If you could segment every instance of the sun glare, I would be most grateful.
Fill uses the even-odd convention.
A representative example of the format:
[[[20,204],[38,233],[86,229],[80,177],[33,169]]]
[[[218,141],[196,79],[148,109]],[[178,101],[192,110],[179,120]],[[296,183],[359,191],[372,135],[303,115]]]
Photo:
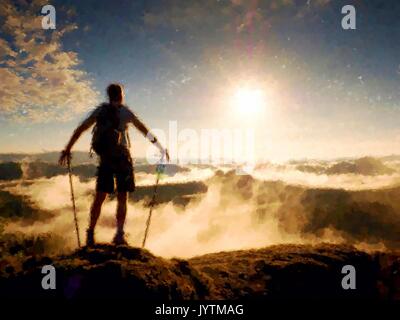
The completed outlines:
[[[264,94],[261,89],[243,88],[239,88],[234,95],[233,100],[234,107],[236,108],[239,113],[249,115],[255,115],[262,111],[266,103]]]

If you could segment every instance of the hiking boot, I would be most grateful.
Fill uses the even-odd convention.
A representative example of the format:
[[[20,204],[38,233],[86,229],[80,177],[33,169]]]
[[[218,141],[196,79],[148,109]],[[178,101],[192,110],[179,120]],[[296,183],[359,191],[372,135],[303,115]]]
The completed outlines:
[[[94,236],[94,230],[88,229],[87,230],[87,235],[86,242],[86,246],[91,247],[93,247],[95,245]]]
[[[118,231],[115,236],[113,240],[113,244],[116,245],[128,245],[127,241],[126,241],[124,232],[122,231]]]

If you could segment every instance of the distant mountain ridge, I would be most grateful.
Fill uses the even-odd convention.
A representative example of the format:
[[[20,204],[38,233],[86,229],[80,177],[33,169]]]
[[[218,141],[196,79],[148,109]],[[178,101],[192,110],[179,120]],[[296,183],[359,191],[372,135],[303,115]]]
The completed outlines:
[[[52,163],[56,164],[60,156],[60,151],[51,151],[53,152],[31,153],[0,153],[0,163],[5,162],[19,162],[24,161],[28,162],[37,161]],[[89,151],[73,151],[72,156],[74,165],[84,164],[91,163],[95,164],[97,160],[97,156],[95,154],[91,158]],[[141,164],[146,163],[145,159],[140,157],[135,159],[136,163]]]
[[[356,174],[368,176],[384,175],[388,175],[392,174],[397,171],[392,168],[388,167],[384,162],[396,161],[394,156],[388,158],[384,158],[364,157],[356,159],[342,160],[332,163],[328,162],[322,163],[303,163],[295,164],[295,169],[304,172],[319,174],[335,175],[344,174]]]
[[[6,181],[22,179],[26,179],[49,178],[68,173],[67,168],[59,165],[60,164],[46,162],[39,160],[27,162],[6,162],[0,163],[0,181],[4,180]],[[82,179],[89,179],[95,177],[97,167],[97,163],[79,163],[73,165],[72,170],[73,174],[78,176]],[[168,175],[173,175],[179,172],[187,172],[190,170],[187,168],[172,164],[166,164],[165,169],[165,173]],[[141,172],[150,174],[154,174],[156,171],[156,165],[142,164],[135,164],[135,172]]]
[[[57,163],[61,152],[55,151],[54,152],[32,153],[4,153],[0,154],[0,162],[11,162],[32,161],[40,161],[52,163]],[[80,151],[72,152],[74,163],[78,164],[87,163],[95,163],[96,159],[89,156],[89,152]]]
[[[49,151],[51,152],[28,153],[0,153],[0,162],[9,162],[32,161],[40,161],[52,163],[56,163],[59,159],[60,153],[59,151]],[[393,154],[393,155],[382,156],[350,157],[333,159],[331,160],[315,160],[311,159],[297,160],[295,159],[287,161],[288,164],[299,165],[303,165],[311,163],[309,162],[324,163],[329,163],[334,161],[341,162],[353,161],[358,159],[369,158],[374,158],[383,161],[400,161],[400,155]],[[74,164],[91,163],[96,163],[96,156],[90,157],[89,151],[75,151],[71,154],[73,154]],[[147,163],[146,159],[141,157],[136,157],[135,159],[138,164],[143,164]]]

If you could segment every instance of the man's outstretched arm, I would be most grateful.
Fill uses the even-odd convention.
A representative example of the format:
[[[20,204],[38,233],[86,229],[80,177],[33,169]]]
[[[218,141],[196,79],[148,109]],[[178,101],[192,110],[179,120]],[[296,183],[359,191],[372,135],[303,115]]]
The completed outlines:
[[[74,132],[65,148],[61,153],[59,161],[60,166],[61,165],[65,165],[70,158],[71,156],[71,150],[73,146],[79,138],[83,132],[87,130],[94,124],[96,120],[96,116],[95,112],[92,112],[74,131]]]
[[[170,161],[170,157],[167,149],[162,146],[158,140],[150,131],[144,123],[143,123],[132,111],[130,115],[131,117],[131,121],[136,128],[147,138],[148,138],[151,143],[155,144],[162,154],[166,156],[166,160],[169,162]]]

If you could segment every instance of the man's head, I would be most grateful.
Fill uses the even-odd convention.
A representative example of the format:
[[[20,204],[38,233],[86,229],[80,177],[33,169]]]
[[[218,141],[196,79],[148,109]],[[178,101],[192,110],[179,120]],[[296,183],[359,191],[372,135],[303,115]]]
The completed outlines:
[[[119,104],[123,103],[124,99],[124,92],[123,87],[122,85],[113,83],[114,84],[110,84],[107,88],[107,94],[109,98],[110,103],[115,103]]]

